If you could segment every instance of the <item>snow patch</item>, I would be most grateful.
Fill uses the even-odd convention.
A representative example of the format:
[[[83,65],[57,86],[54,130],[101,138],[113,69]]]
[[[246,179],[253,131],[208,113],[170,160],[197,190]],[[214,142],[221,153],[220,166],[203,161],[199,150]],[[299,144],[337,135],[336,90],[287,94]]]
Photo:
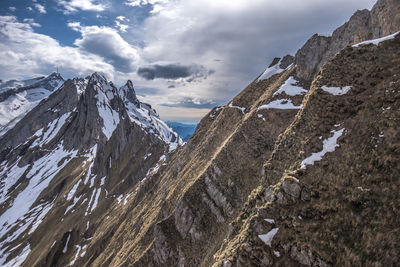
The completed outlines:
[[[316,153],[312,153],[312,155],[308,157],[301,162],[301,169],[305,169],[307,165],[314,165],[315,162],[318,161],[322,160],[323,157],[326,153],[335,151],[335,148],[339,146],[337,143],[338,138],[341,137],[345,129],[346,128],[343,128],[337,131],[334,130],[330,132],[333,133],[333,136],[327,139],[323,140],[323,147],[322,151]]]
[[[9,208],[3,212],[3,213],[0,217],[0,236],[4,236],[4,234],[25,217],[29,215],[28,213],[31,211],[31,207],[41,193],[49,184],[58,172],[66,166],[72,158],[77,155],[77,151],[65,151],[61,144],[55,150],[32,163],[29,171],[26,175],[26,180],[29,181],[28,185],[15,197],[13,202]],[[9,170],[3,170],[0,175],[4,180],[8,180],[10,174],[21,173],[18,167],[15,165]],[[57,166],[58,162],[62,162],[61,166]],[[14,176],[11,180],[16,179]]]
[[[364,41],[354,45],[351,47],[358,47],[360,46],[369,44],[378,45],[382,42],[387,40],[394,39],[400,32],[399,30],[398,32],[397,32],[393,34],[376,39]]]
[[[263,220],[271,224],[275,224],[275,223],[274,219],[265,219]]]
[[[119,195],[117,199],[118,205],[120,203],[123,197],[122,193],[120,196]]]
[[[0,265],[1,263],[3,267],[10,267],[21,266],[31,251],[30,246],[30,244],[27,244],[18,256],[17,256],[5,264],[2,263],[4,263],[3,258],[0,258]]]
[[[75,254],[74,259],[70,262],[69,266],[73,266],[75,263],[82,248],[80,247],[82,246],[76,245],[77,250]]]
[[[245,110],[246,108],[238,106],[234,106],[233,103],[234,102],[230,102],[228,106],[231,108],[239,109],[242,113],[243,114],[245,114]]]
[[[97,206],[99,197],[101,192],[101,188],[98,188],[97,191],[97,193],[95,197],[94,202],[91,208],[90,212],[92,212]]]
[[[290,76],[285,82],[273,95],[274,96],[284,93],[287,95],[292,96],[301,95],[307,93],[308,91],[301,87],[295,85],[298,81],[295,80],[293,76]]]
[[[271,243],[274,237],[277,233],[279,229],[280,228],[273,228],[272,230],[267,233],[262,235],[258,235],[259,238],[267,245],[271,247]]]
[[[80,179],[72,188],[68,194],[66,198],[67,201],[71,200],[75,194],[77,189],[82,181]]]
[[[324,85],[320,88],[324,91],[329,93],[333,95],[343,95],[347,93],[352,88],[351,86],[337,87],[328,87]]]
[[[62,251],[63,255],[64,254],[67,252],[68,248],[68,244],[70,240],[71,235],[69,232],[66,243]]]
[[[273,66],[266,69],[263,73],[257,80],[257,82],[259,82],[263,80],[268,79],[273,76],[273,75],[278,74],[286,70],[287,69],[289,69],[292,65],[289,66],[285,69],[280,68],[281,60],[278,63]]]
[[[365,190],[366,192],[370,191],[370,189],[366,189],[362,187],[358,187],[356,188],[364,192]]]
[[[289,99],[278,99],[280,100],[275,100],[265,105],[260,106],[258,109],[258,110],[269,109],[301,109],[303,105],[301,104],[298,106],[293,105],[292,101]]]

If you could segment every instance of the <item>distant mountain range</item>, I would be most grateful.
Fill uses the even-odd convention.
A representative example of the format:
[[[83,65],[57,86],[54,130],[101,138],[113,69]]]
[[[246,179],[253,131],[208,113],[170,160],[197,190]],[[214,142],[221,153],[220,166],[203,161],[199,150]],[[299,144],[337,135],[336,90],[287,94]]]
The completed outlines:
[[[177,133],[179,134],[183,141],[186,141],[190,139],[190,138],[194,133],[197,126],[197,124],[185,124],[177,122],[169,121],[165,122]]]

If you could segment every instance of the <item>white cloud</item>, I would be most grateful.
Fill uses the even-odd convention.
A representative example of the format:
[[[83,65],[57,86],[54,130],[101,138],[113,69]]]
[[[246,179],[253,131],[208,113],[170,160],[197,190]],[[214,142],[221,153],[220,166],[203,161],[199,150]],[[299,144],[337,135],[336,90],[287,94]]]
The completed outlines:
[[[156,4],[164,4],[168,3],[168,0],[129,0],[124,3],[125,5],[134,7],[135,6],[155,5]]]
[[[82,75],[86,75],[95,71],[106,73],[109,78],[114,78],[115,71],[113,66],[107,63],[99,56],[81,51],[77,48],[61,46],[56,40],[46,35],[35,33],[32,28],[30,20],[23,23],[18,21],[15,16],[0,16],[0,72],[3,79],[18,78],[25,78],[37,75],[46,75],[53,71],[58,66],[63,74],[67,77]]]
[[[138,51],[128,43],[120,36],[116,30],[109,27],[89,26],[83,26],[78,22],[72,22],[67,25],[72,29],[81,33],[82,37],[79,39],[75,40],[74,44],[80,48],[80,50],[102,57],[106,62],[114,66],[117,71],[128,73],[136,70],[136,64],[139,59]]]
[[[29,23],[28,24],[34,27],[41,27],[41,26],[40,24],[35,22],[34,19],[30,18],[27,18],[23,19],[24,24],[25,23]]]
[[[164,4],[166,4],[170,1],[168,0],[129,0],[124,3],[124,4],[128,6],[135,7],[139,7],[147,5],[153,5],[153,9],[152,9],[151,13],[155,14],[158,13],[164,9]]]
[[[126,17],[121,15],[122,16],[118,16],[117,15],[116,20],[122,21],[121,22],[125,21],[129,22],[131,20],[127,18]]]
[[[28,12],[29,11],[33,11],[33,8],[31,7],[27,7]]]
[[[36,4],[38,3],[34,4],[34,7],[40,12],[38,13],[46,14],[47,12],[44,6],[40,4]]]
[[[104,11],[107,7],[106,5],[99,3],[98,4],[96,0],[69,0],[71,1],[65,0],[58,0],[58,4],[63,6],[65,9],[64,13],[67,14],[74,12],[76,12],[78,9],[86,11],[95,11],[99,12]]]
[[[120,24],[122,23],[118,20],[115,20],[115,24],[119,31],[125,33],[129,27],[129,25],[124,24]]]
[[[10,6],[9,9],[10,11],[15,12],[16,11],[16,7]]]

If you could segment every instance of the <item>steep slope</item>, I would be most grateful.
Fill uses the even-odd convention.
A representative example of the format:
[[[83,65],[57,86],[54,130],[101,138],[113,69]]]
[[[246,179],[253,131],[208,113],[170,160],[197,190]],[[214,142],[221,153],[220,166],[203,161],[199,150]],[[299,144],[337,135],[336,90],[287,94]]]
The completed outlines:
[[[157,171],[149,175],[139,188],[131,190],[135,197],[129,200],[122,216],[118,205],[111,211],[109,221],[98,226],[103,235],[94,237],[95,242],[100,242],[112,235],[101,254],[95,255],[90,251],[76,264],[83,265],[99,265],[104,264],[114,266],[127,265],[132,266],[172,266],[180,264],[191,266],[209,266],[213,261],[213,257],[226,235],[229,222],[235,218],[250,193],[260,182],[261,167],[272,151],[275,140],[290,124],[300,107],[301,101],[307,90],[299,86],[291,85],[296,82],[292,75],[294,69],[290,64],[291,57],[284,57],[289,61],[279,73],[265,79],[257,79],[227,105],[215,109],[201,121],[194,135],[185,146],[170,155]],[[258,109],[261,104],[278,103],[273,109]],[[269,67],[275,69],[279,68],[283,60]],[[267,120],[280,121],[272,127]],[[91,250],[97,250],[95,245]],[[293,106],[287,105],[289,101]]]
[[[340,242],[347,254],[334,258],[343,250],[336,250],[327,258],[328,252],[322,255],[322,248],[303,248],[316,240],[315,247],[324,242],[323,235],[329,231],[318,233],[319,221],[331,209],[325,201],[321,208],[317,202],[303,214],[290,214],[290,204],[299,205],[299,198],[308,203],[315,197],[313,189],[298,184],[292,173],[303,165],[305,169],[298,172],[305,174],[312,165],[335,149],[338,141],[352,129],[356,140],[363,138],[357,131],[367,131],[374,120],[368,122],[367,113],[360,112],[361,118],[354,117],[345,122],[347,116],[355,116],[358,105],[365,103],[367,111],[376,105],[369,97],[368,93],[359,99],[352,92],[363,91],[374,92],[382,74],[385,79],[381,85],[396,81],[390,78],[398,72],[396,58],[398,46],[397,41],[386,46],[369,48],[346,48],[347,54],[338,61],[324,61],[334,66],[326,76],[320,76],[312,83],[315,74],[319,69],[314,68],[309,80],[297,76],[302,67],[293,64],[293,57],[278,58],[255,80],[227,105],[214,108],[199,124],[194,135],[187,144],[166,157],[139,185],[130,190],[133,197],[128,200],[123,211],[117,203],[110,210],[109,219],[98,226],[99,234],[93,237],[93,241],[84,257],[77,260],[77,265],[134,266],[209,266],[213,264],[227,266],[255,266],[277,264],[300,265],[346,264],[345,255],[357,255],[358,249],[372,251],[374,246],[364,246],[358,236],[351,241],[353,245],[345,247],[350,243],[349,237]],[[321,209],[309,226],[314,238],[301,243],[291,242],[297,236],[301,239],[302,235],[292,231],[282,234],[281,228],[286,225],[289,230],[295,227],[289,219],[304,220],[309,209],[312,217],[315,210]],[[317,178],[318,197],[342,177],[341,173],[329,172],[322,166],[314,176],[309,176],[311,186]],[[342,155],[341,163],[354,159],[348,171],[364,167],[364,160],[351,153],[346,157]],[[276,199],[276,203],[286,205],[254,219],[259,209]],[[336,231],[335,217],[325,224],[336,241],[351,231]],[[348,190],[341,185],[348,181],[344,179],[333,194],[324,196],[326,201],[345,194]],[[382,244],[392,252],[398,244],[388,235],[382,238]],[[292,240],[273,250],[269,249],[280,234]],[[353,216],[359,222],[365,218],[347,211],[336,216]],[[293,130],[294,125],[301,129],[303,135],[287,137]],[[325,85],[323,93],[324,100],[321,104],[315,94]],[[332,181],[320,189],[321,180],[325,177],[331,177]],[[362,193],[369,189],[358,184],[353,192]],[[361,257],[351,261],[357,265],[370,262]],[[360,143],[355,142],[349,150],[359,153]],[[368,64],[371,60],[388,61],[382,65]],[[387,261],[377,257],[375,263],[384,262],[395,263],[396,259]],[[260,192],[276,190],[263,199]],[[392,154],[386,148],[377,154],[376,159],[379,155]],[[395,135],[396,130],[386,121],[389,125],[387,130]],[[331,202],[340,207],[340,198]],[[310,49],[305,57],[311,56],[315,50]],[[347,92],[354,97],[347,103]],[[278,215],[283,214],[279,222],[273,215]],[[385,24],[390,22],[392,17],[386,17]],[[382,204],[394,205],[383,199]],[[395,224],[395,218],[387,216]],[[325,82],[316,82],[323,77]],[[398,159],[393,153],[394,163]],[[366,41],[363,36],[358,41]],[[341,71],[348,73],[341,76]],[[319,107],[308,111],[313,106]]]
[[[2,149],[0,168],[1,190],[0,223],[1,227],[0,242],[0,263],[10,265],[21,264],[28,256],[29,265],[64,266],[72,261],[72,248],[78,245],[84,246],[87,238],[96,233],[96,225],[103,220],[111,204],[126,197],[127,190],[140,181],[157,162],[162,155],[182,143],[176,134],[161,121],[155,111],[148,105],[137,100],[131,81],[118,90],[102,76],[96,73],[84,79],[67,80],[62,87],[40,103],[0,139]]]
[[[303,106],[293,122],[275,144],[275,150],[265,164],[264,179],[262,185],[252,192],[245,207],[233,224],[229,236],[216,257],[216,266],[296,266],[300,265],[315,266],[396,266],[399,262],[398,258],[400,222],[398,217],[399,197],[399,174],[400,143],[398,122],[400,106],[400,35],[393,39],[385,41],[376,46],[372,44],[346,48],[324,66],[314,81],[303,102]]]
[[[0,136],[4,135],[11,128],[44,98],[48,97],[51,93],[59,88],[64,82],[64,80],[59,73],[53,73],[46,77],[42,77],[21,81],[13,80],[0,83]]]

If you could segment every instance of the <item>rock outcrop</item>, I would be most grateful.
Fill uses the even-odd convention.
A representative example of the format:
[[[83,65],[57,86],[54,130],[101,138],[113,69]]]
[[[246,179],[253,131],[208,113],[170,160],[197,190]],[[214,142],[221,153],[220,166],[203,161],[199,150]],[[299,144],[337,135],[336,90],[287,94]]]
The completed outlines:
[[[400,2],[397,0],[378,0],[371,11],[365,10],[357,11],[350,19],[350,20],[333,32],[332,36],[321,36],[316,34],[309,39],[302,48],[298,50],[295,56],[295,62],[297,66],[296,74],[298,78],[307,81],[311,81],[323,65],[334,57],[337,53],[348,45],[352,45],[366,40],[375,39],[392,34],[400,30]]]

